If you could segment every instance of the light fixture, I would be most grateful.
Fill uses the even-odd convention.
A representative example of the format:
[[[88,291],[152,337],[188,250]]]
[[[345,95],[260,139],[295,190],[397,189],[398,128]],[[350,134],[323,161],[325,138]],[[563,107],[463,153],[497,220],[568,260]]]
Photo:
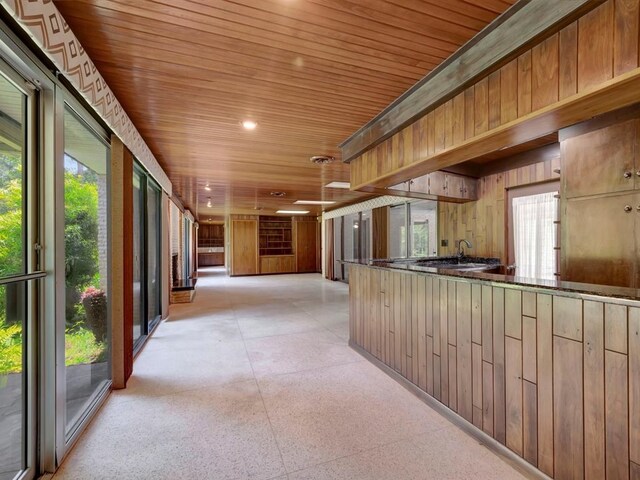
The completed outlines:
[[[319,164],[320,165],[332,163],[334,160],[335,162],[335,157],[327,155],[316,155],[310,157],[310,161],[315,164]]]
[[[208,183],[207,183],[204,188],[204,190],[209,191],[211,191],[211,188]]]
[[[353,226],[354,229],[358,229],[359,227],[359,226],[356,222]]]
[[[208,197],[207,207],[210,208],[212,207],[212,202],[211,197]]]
[[[255,130],[258,125],[259,124],[255,121],[246,119],[248,120],[242,120],[241,125],[247,130]]]
[[[346,189],[350,189],[350,182],[345,182],[335,181],[325,185],[325,188],[331,188]]]
[[[294,202],[294,204],[307,205],[331,205],[337,203],[334,201],[328,201],[308,200],[298,200]]]
[[[276,213],[281,214],[307,214],[309,213],[308,209],[307,211],[297,210],[277,210]]]

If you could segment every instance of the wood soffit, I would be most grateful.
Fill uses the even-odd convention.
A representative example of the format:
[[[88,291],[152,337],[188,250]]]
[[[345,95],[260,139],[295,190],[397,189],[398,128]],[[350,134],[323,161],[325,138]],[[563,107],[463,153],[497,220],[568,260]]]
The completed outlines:
[[[534,1],[522,0],[487,27],[446,61],[432,71],[341,144],[343,160],[348,162],[380,143],[459,92],[479,78],[516,56],[520,52],[529,47],[544,35],[560,28],[601,4],[605,0],[538,0]]]
[[[438,66],[517,1],[513,0],[451,0],[445,3],[434,0],[366,0],[227,1],[181,0],[132,1],[122,0],[54,1],[170,178],[177,196],[198,218],[231,213],[270,213],[279,208],[291,209],[295,200],[328,200],[336,202],[331,208],[369,198],[367,193],[322,188],[331,181],[349,181],[349,166],[343,163],[338,143]],[[308,157],[320,154],[335,156],[336,162],[322,166],[312,165]],[[256,119],[259,128],[250,132],[239,127],[241,119]],[[273,190],[286,192],[284,199],[269,195]],[[312,215],[320,213],[321,207],[309,206]]]

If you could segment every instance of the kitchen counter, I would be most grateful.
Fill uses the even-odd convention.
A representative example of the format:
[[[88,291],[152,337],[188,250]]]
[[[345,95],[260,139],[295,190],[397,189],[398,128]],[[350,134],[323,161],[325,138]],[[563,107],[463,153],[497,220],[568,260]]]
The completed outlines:
[[[490,284],[507,284],[514,287],[550,289],[573,294],[591,295],[623,299],[640,300],[640,289],[620,287],[555,280],[529,278],[516,275],[508,275],[486,271],[467,271],[418,265],[410,261],[378,260],[370,260],[366,261],[343,261],[343,263],[369,266],[374,268],[387,269],[430,274],[484,281]],[[496,270],[501,270],[505,268],[496,264]]]
[[[585,469],[600,471],[606,458],[606,467],[623,473],[610,478],[627,478],[622,474],[639,465],[634,459],[640,459],[640,306],[638,290],[567,282],[530,279],[515,276],[427,267],[404,262],[374,261],[349,263],[350,345],[401,381],[411,383],[432,401],[456,415],[479,435],[486,435],[508,448],[513,454],[553,478],[583,478]],[[594,478],[606,478],[598,472]]]

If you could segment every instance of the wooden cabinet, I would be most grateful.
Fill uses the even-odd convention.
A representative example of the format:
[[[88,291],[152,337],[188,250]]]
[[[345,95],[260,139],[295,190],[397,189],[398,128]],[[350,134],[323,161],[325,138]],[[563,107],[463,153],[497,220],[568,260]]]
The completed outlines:
[[[318,272],[317,261],[317,239],[318,223],[315,221],[298,221],[296,224],[296,271],[299,273],[314,272]]]
[[[638,262],[638,245],[640,241],[640,192],[602,197],[575,198],[566,200],[564,215],[563,228],[565,241],[562,247],[564,263],[561,269],[563,279],[587,283],[600,283],[619,286],[636,287],[640,286],[636,280],[636,271],[639,267]]]
[[[561,274],[563,280],[638,288],[640,271],[640,183],[638,153],[638,137],[640,133],[640,119],[626,118],[597,119],[571,128],[561,134],[562,212]]]
[[[258,274],[258,224],[257,219],[233,219],[231,222],[231,275],[251,275]]]
[[[568,198],[627,191],[640,187],[640,163],[638,159],[638,151],[639,119],[633,119],[573,136],[562,141],[561,151],[562,155],[562,165],[563,195]]]
[[[291,273],[296,273],[296,257],[293,255],[277,255],[273,256],[260,256],[260,274],[266,274]]]
[[[217,266],[224,265],[224,252],[218,252],[214,253],[198,253],[198,262],[199,266]]]
[[[457,174],[441,171],[437,171],[414,179],[392,187],[398,190],[403,189],[405,191],[434,196],[443,201],[452,200],[450,201],[470,200],[477,200],[477,179]]]

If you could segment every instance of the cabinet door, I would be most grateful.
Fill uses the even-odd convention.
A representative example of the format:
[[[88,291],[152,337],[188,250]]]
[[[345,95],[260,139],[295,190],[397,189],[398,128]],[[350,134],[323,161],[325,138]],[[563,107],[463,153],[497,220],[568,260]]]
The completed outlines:
[[[433,195],[442,196],[447,196],[446,177],[444,172],[437,171],[429,174],[429,194]]]
[[[416,192],[420,193],[429,194],[429,175],[423,175],[425,176],[418,177],[414,179],[410,182],[410,192]]]
[[[561,253],[563,259],[562,280],[630,287],[635,287],[635,272],[637,260],[636,234],[640,219],[640,213],[635,209],[640,203],[640,194],[621,194],[603,198],[567,199],[561,229],[564,240]]]
[[[463,198],[473,200],[477,200],[478,196],[478,180],[474,178],[465,177],[464,182],[464,187]]]
[[[257,250],[257,220],[232,220],[232,275],[252,275],[258,273],[257,268],[258,251]]]
[[[567,198],[608,193],[628,191],[634,189],[637,176],[636,172],[638,165],[636,158],[637,152],[638,120],[634,119],[570,138],[562,141],[561,145],[562,159],[562,174],[564,194]]]
[[[410,188],[410,181],[406,181],[398,184],[387,188],[390,190],[395,190],[408,192]]]
[[[301,221],[296,224],[296,250],[297,272],[301,273],[306,272],[317,272],[316,261],[316,236],[317,222]]]
[[[446,186],[447,196],[453,198],[464,198],[464,178],[461,176],[453,174],[446,174]]]

